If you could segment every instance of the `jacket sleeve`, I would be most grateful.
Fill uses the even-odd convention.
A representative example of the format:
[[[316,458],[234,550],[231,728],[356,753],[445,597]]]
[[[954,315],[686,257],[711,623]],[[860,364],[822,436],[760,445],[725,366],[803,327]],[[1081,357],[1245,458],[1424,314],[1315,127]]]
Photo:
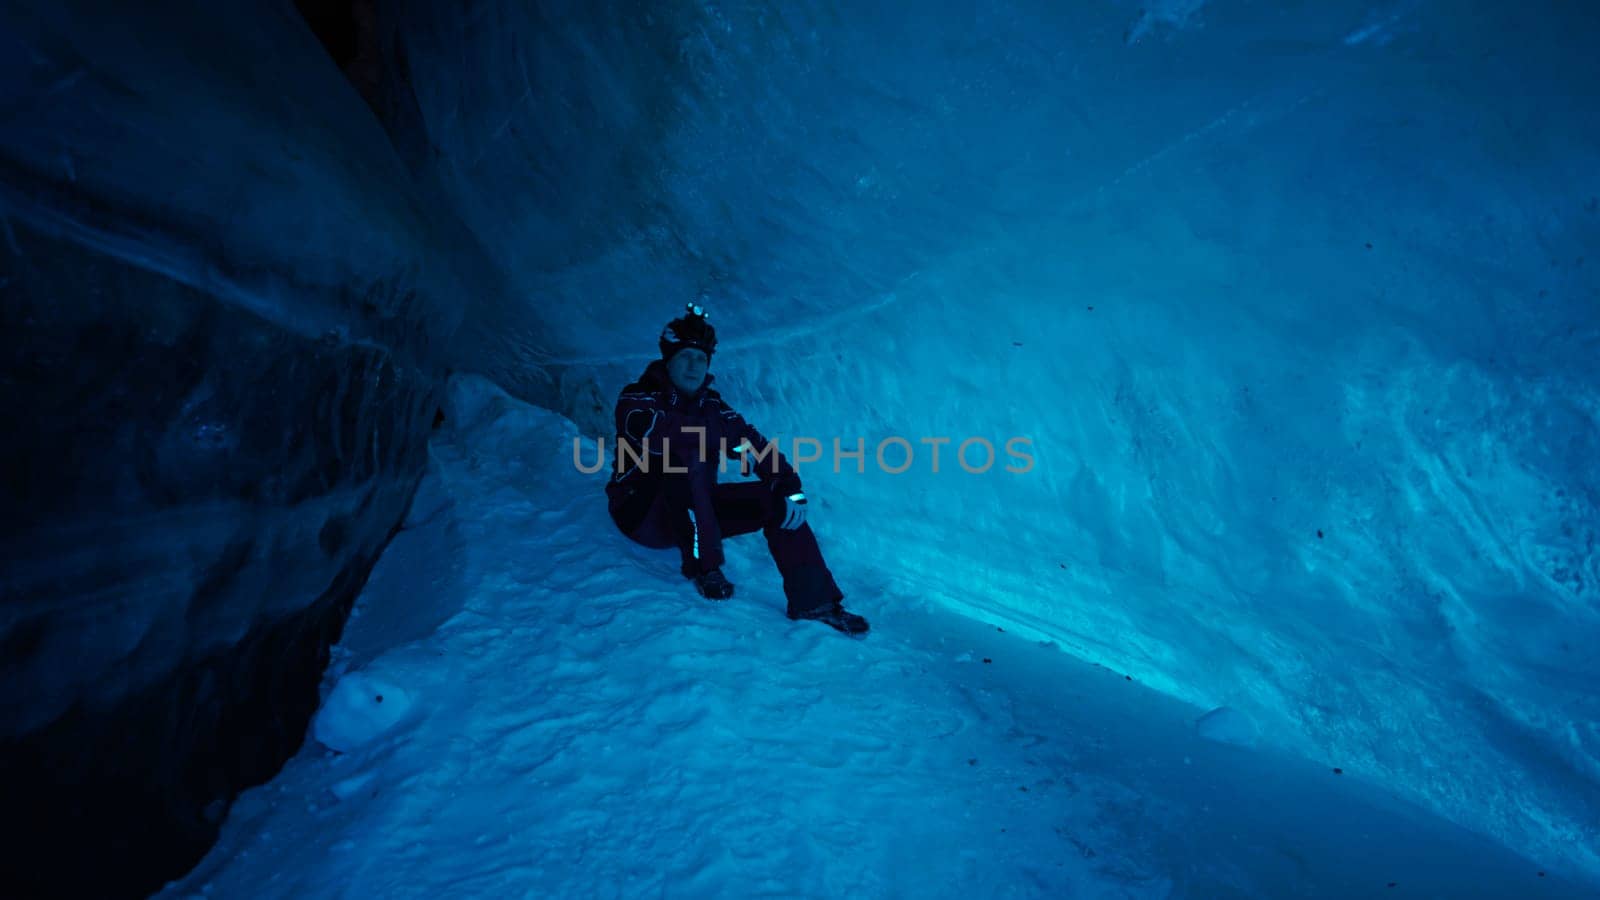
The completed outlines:
[[[726,439],[726,452],[730,459],[741,458],[741,448],[749,445],[753,467],[758,478],[771,489],[786,495],[801,491],[801,481],[797,472],[775,444],[769,445],[768,438],[719,398],[722,432]]]

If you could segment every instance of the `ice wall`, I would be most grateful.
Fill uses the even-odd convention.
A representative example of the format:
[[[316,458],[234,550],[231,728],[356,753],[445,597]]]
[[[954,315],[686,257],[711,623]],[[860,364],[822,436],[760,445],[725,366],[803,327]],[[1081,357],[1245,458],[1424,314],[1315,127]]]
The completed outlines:
[[[841,574],[859,605],[882,620],[897,590],[937,591],[958,607],[1021,624],[1198,704],[1244,710],[1271,740],[1368,776],[1526,852],[1600,872],[1596,606],[1597,276],[1588,255],[1600,236],[1594,24],[1582,4],[1512,9],[1501,3],[946,3],[909,17],[897,4],[571,6],[482,3],[464,18],[440,5],[412,1],[386,19],[390,41],[404,51],[437,177],[527,302],[470,309],[458,353],[528,395],[555,396],[583,425],[602,430],[610,395],[648,358],[659,323],[695,292],[707,290],[725,341],[715,366],[727,394],[770,431],[868,442],[868,473],[808,468],[825,545],[856,562]],[[1037,466],[1028,474],[965,475],[946,457],[936,476],[921,437],[1032,438]],[[920,448],[905,475],[873,473],[872,445],[897,434]]]
[[[238,789],[266,778],[300,745],[329,648],[373,561],[403,517],[421,473],[441,368],[432,349],[451,338],[462,296],[484,296],[486,265],[471,256],[471,245],[420,202],[381,129],[288,4],[149,3],[123,9],[92,2],[0,5],[0,382],[8,437],[0,445],[4,577],[0,587],[0,790],[15,828],[0,852],[0,891],[10,896],[112,896],[146,893],[200,858]]]
[[[356,3],[364,105],[288,4],[207,5],[167,1],[122,11],[91,3],[0,5],[0,206],[7,419],[28,424],[6,452],[5,751],[29,764],[25,805],[59,827],[99,790],[128,813],[105,830],[154,845],[203,844],[234,783],[262,776],[299,736],[323,645],[411,494],[440,365],[478,370],[601,431],[613,393],[645,363],[663,319],[703,290],[724,335],[715,366],[727,395],[768,432],[867,443],[866,473],[807,466],[817,525],[854,605],[891,628],[895,598],[912,590],[1035,632],[1195,703],[1239,709],[1273,741],[1372,778],[1527,853],[1600,873],[1596,581],[1597,277],[1587,255],[1600,237],[1593,14],[1582,4],[1161,2],[897,4]],[[946,454],[936,474],[923,438],[1032,439],[1033,470],[967,475]],[[918,450],[907,473],[876,472],[872,445],[896,435]],[[153,820],[135,799],[175,797]]]

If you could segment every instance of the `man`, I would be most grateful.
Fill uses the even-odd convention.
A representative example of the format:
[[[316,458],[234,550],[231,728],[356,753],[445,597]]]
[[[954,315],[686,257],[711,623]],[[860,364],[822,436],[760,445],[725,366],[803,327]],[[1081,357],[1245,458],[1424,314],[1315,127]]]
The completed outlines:
[[[707,371],[716,346],[716,333],[702,307],[689,303],[686,314],[667,324],[658,341],[661,358],[650,363],[639,379],[622,390],[615,411],[618,446],[617,464],[606,487],[609,511],[618,528],[631,539],[650,548],[678,547],[682,558],[681,572],[710,600],[731,598],[734,587],[723,574],[722,539],[761,530],[783,580],[789,618],[821,621],[849,635],[866,634],[868,621],[842,608],[842,595],[823,559],[815,537],[806,520],[806,501],[798,474],[784,456],[722,399]],[[754,457],[757,482],[717,483],[722,457],[741,460],[745,451]]]

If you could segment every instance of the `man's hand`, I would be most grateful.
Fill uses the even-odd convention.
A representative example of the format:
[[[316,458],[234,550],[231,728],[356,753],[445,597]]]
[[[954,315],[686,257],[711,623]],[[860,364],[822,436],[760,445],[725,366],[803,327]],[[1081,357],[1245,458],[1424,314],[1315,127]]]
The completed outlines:
[[[785,499],[786,506],[785,515],[780,527],[786,530],[795,530],[805,523],[807,507],[805,494],[799,492],[788,495]]]

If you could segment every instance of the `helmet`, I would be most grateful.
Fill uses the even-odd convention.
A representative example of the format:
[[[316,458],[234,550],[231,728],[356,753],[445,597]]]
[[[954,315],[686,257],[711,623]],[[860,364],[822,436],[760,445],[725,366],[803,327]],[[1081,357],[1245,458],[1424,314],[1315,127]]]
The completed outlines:
[[[701,305],[688,302],[684,315],[668,323],[661,333],[658,344],[663,360],[668,360],[679,351],[690,347],[702,350],[709,357],[714,353],[716,345],[715,329],[709,322],[709,316]]]

